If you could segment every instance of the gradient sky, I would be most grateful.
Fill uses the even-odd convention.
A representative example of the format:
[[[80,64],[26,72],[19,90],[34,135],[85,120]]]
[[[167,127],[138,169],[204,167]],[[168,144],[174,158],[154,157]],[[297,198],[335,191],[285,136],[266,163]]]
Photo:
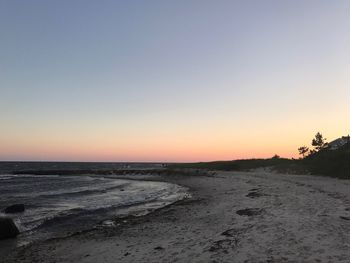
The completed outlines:
[[[224,1],[220,0],[134,1],[44,0],[40,1],[0,0],[0,160],[119,161],[187,161],[266,157],[276,154],[287,157],[297,156],[297,147],[309,143],[316,132],[321,131],[329,140],[348,134],[350,129],[350,1],[314,1],[310,0],[272,1]]]

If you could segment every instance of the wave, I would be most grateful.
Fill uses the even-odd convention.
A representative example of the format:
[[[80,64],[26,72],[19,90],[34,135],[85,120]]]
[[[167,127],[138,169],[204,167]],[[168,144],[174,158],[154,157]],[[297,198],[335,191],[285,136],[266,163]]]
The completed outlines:
[[[37,195],[37,197],[44,198],[56,198],[59,196],[64,196],[68,197],[84,195],[100,194],[119,189],[122,189],[128,186],[131,183],[123,183],[125,184],[120,184],[116,186],[104,188],[88,189],[81,189],[73,191],[59,191],[53,192]]]
[[[77,208],[69,210],[47,218],[31,222],[32,227],[26,227],[22,226],[25,231],[35,231],[40,229],[49,228],[52,230],[52,227],[57,226],[61,227],[66,224],[73,225],[76,232],[86,228],[89,228],[108,219],[114,218],[118,218],[118,214],[122,217],[125,213],[118,213],[118,210],[123,210],[124,211],[133,207],[139,207],[146,204],[157,203],[157,200],[153,199],[154,200],[141,200],[133,202],[126,203],[118,205],[114,205],[105,207],[101,207],[96,209],[89,209]],[[80,226],[76,224],[77,222],[84,223],[84,224]],[[160,207],[160,204],[157,205]]]

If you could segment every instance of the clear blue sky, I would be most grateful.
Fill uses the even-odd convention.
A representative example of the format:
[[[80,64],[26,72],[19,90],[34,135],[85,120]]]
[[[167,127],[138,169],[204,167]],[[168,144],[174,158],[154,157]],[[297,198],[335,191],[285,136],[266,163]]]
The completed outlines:
[[[320,129],[330,138],[340,136],[349,131],[350,126],[347,120],[350,110],[348,99],[350,95],[350,1],[344,1],[151,1],[75,1],[71,0],[49,1],[0,0],[0,119],[1,123],[0,160],[100,160],[119,161],[132,160],[162,161],[228,159],[258,156],[267,157],[275,153],[293,157],[297,145],[304,144]]]

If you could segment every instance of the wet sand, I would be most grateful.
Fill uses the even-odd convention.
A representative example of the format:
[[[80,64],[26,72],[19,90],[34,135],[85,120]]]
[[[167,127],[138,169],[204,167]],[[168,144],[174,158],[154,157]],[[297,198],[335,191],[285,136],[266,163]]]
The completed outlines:
[[[171,205],[139,218],[128,218],[117,221],[117,227],[105,228],[78,234],[67,238],[50,240],[18,249],[5,258],[1,257],[0,262],[157,262],[350,262],[350,182],[333,178],[299,175],[284,175],[258,171],[254,172],[218,172],[213,176],[153,176],[146,179],[176,183],[191,189],[192,198]]]

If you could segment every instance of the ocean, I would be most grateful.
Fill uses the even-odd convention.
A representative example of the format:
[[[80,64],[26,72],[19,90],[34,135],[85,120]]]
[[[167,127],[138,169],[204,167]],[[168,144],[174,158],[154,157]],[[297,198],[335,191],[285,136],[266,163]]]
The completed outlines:
[[[174,184],[159,182],[108,178],[101,175],[38,175],[9,173],[8,167],[0,172],[0,211],[13,204],[25,204],[25,212],[16,214],[6,214],[14,219],[20,231],[19,235],[15,242],[17,247],[38,240],[66,236],[73,233],[98,227],[113,227],[113,218],[127,216],[131,214],[136,216],[145,214],[188,196],[187,189]],[[4,244],[4,239],[0,244]]]

